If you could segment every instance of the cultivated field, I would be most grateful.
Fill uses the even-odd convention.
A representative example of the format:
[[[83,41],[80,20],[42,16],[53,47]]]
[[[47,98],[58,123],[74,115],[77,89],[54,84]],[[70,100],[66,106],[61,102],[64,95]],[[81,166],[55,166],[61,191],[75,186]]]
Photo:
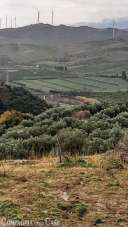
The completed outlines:
[[[79,76],[77,75],[73,75],[70,73],[66,74],[58,73],[53,72],[53,75],[43,75],[39,77],[38,76],[32,77],[34,76],[28,76],[21,80],[15,80],[15,82],[24,85],[28,88],[31,88],[37,90],[49,92],[50,90],[68,92],[112,92],[127,91],[128,89],[128,82],[124,80],[121,78],[115,78],[98,76],[94,76],[83,74]]]

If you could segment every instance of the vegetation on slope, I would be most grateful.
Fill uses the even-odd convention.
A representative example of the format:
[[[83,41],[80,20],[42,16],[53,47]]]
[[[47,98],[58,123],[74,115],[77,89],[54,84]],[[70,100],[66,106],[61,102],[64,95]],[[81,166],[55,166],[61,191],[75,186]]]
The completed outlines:
[[[103,103],[89,104],[84,105],[75,107],[60,107],[52,108],[39,115],[35,116],[30,116],[28,120],[26,119],[20,122],[17,126],[10,127],[6,124],[1,124],[0,135],[1,133],[0,143],[1,159],[2,157],[18,159],[34,157],[41,157],[50,153],[57,154],[61,149],[61,153],[65,156],[72,155],[84,154],[84,155],[97,153],[101,153],[105,152],[110,149],[114,148],[128,127],[128,103],[126,102],[124,103],[119,103],[114,106],[107,103]],[[13,118],[11,122],[15,122]]]
[[[114,42],[112,39],[112,29],[97,29],[91,28],[84,26],[76,28],[62,25],[58,26],[54,26],[42,24],[38,24],[20,28],[12,29],[2,29],[0,32],[0,65],[4,66],[9,63],[14,64],[37,64],[45,61],[47,65],[51,61],[51,65],[55,62],[63,62],[73,67],[75,72],[78,71],[79,75],[81,72],[96,73],[109,73],[118,72],[124,70],[128,70],[127,61],[128,57],[127,48],[128,35],[128,31],[124,30],[118,30],[116,33],[116,39]]]
[[[1,114],[0,119],[0,125],[5,125],[7,128],[12,127],[15,125],[18,125],[22,120],[26,120],[31,119],[32,115],[31,114],[23,113],[15,111],[6,111],[8,112],[3,112],[5,113]]]
[[[37,97],[33,95],[28,91],[21,87],[13,87],[5,85],[1,87],[0,88],[0,113],[1,113],[6,110],[15,110],[20,112],[36,114],[39,114],[48,108],[48,106],[45,102],[44,100],[41,100]]]

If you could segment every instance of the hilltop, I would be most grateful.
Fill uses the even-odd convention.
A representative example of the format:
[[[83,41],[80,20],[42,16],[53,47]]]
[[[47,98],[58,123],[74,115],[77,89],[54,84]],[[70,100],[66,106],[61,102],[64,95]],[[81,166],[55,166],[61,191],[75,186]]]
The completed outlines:
[[[34,25],[29,25],[24,27],[8,29],[1,29],[0,32],[0,43],[6,42],[4,43],[11,42],[20,41],[23,43],[28,43],[35,44],[35,43],[43,45],[50,44],[49,42],[52,41],[51,46],[57,45],[59,43],[58,42],[67,44],[69,41],[69,44],[74,43],[80,43],[90,41],[94,41],[111,40],[112,38],[112,28],[101,29],[85,26],[74,27],[63,25],[54,26],[47,24],[32,24]],[[117,38],[123,38],[128,41],[128,34],[127,30],[124,30],[116,29],[117,33],[119,32],[119,34],[117,34]]]

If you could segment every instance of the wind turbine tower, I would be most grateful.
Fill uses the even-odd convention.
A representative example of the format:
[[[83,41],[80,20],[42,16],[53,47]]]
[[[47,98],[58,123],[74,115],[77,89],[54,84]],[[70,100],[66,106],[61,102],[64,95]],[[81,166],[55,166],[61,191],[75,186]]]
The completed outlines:
[[[14,20],[15,28],[17,27],[17,18],[15,16]]]
[[[37,22],[39,25],[40,21],[40,11],[38,9],[37,14]]]
[[[0,16],[0,30],[2,27],[2,20]]]
[[[113,20],[113,40],[115,40],[115,27],[116,25],[115,20]]]
[[[54,25],[54,11],[52,9],[52,25]]]
[[[9,71],[7,69],[6,74],[6,83],[8,86],[9,82]]]
[[[6,15],[6,24],[5,26],[7,29],[8,25],[8,17]]]
[[[13,20],[11,16],[11,28],[13,28]]]

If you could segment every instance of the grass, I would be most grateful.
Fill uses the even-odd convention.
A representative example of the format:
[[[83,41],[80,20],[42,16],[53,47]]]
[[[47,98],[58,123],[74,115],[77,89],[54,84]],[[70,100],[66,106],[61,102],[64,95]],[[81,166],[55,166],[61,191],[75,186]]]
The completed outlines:
[[[84,204],[81,203],[77,205],[77,209],[78,215],[80,218],[84,217],[88,210],[87,206]]]
[[[95,227],[96,226],[103,224],[104,222],[101,218],[97,218],[94,223]]]
[[[22,215],[18,205],[12,202],[13,201],[6,200],[5,201],[1,201],[0,204],[0,215],[1,217],[5,216],[3,217],[11,219],[15,220],[14,219],[18,220],[22,218]]]
[[[38,220],[49,217],[55,218],[62,223],[62,227],[87,227],[96,226],[109,227],[128,226],[128,204],[127,197],[128,175],[128,169],[125,165],[124,168],[119,168],[112,165],[113,171],[109,171],[102,164],[109,159],[102,155],[97,155],[84,158],[79,158],[75,161],[71,161],[71,165],[64,162],[61,167],[56,158],[49,157],[42,160],[24,161],[8,161],[5,166],[6,172],[6,177],[3,176],[3,169],[0,165],[0,217],[7,216],[13,219],[27,219]],[[68,196],[66,200],[65,200],[63,195],[65,192]]]
[[[70,167],[68,168],[75,167],[77,166],[83,168],[81,167],[86,168],[96,168],[96,164],[95,166],[94,164],[90,162],[91,163],[84,161],[86,160],[80,159],[76,160],[66,160],[62,163],[59,165],[59,169],[60,168],[68,167],[66,168]]]

